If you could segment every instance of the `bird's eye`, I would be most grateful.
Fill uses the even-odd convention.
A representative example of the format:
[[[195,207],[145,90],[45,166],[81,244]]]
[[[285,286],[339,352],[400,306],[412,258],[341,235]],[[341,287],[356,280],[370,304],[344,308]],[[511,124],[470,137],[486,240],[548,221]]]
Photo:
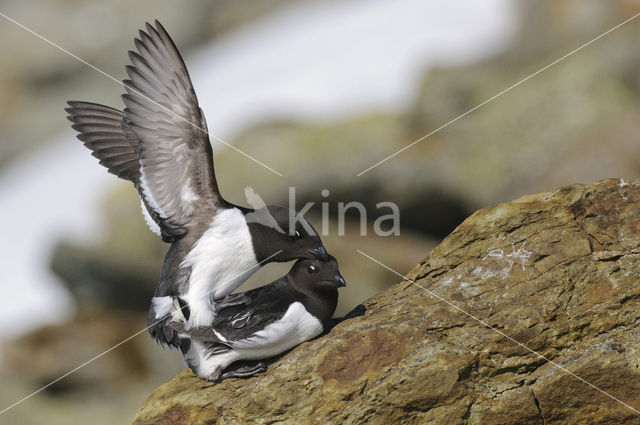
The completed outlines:
[[[300,232],[296,230],[295,232],[295,236],[296,238],[300,238],[301,236]]]
[[[318,269],[315,266],[311,265],[306,269],[311,273],[313,273]]]

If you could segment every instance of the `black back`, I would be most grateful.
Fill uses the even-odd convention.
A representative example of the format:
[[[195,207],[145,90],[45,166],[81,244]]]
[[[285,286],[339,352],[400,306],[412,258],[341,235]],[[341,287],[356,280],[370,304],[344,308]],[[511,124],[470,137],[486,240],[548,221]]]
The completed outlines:
[[[332,317],[337,305],[338,297],[338,286],[344,286],[344,281],[339,271],[337,261],[329,255],[329,261],[313,260],[298,260],[288,274],[266,285],[237,295],[245,299],[247,303],[220,308],[211,327],[200,327],[188,332],[192,338],[208,342],[223,343],[215,334],[213,330],[229,341],[249,338],[270,324],[277,321],[283,317],[293,302],[300,302],[306,310],[320,321],[324,330],[328,329]]]

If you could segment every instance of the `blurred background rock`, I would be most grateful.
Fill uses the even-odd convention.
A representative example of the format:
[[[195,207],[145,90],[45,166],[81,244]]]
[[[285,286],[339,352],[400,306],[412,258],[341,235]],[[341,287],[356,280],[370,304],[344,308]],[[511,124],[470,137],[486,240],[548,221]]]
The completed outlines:
[[[398,279],[360,255],[357,248],[406,273],[444,236],[476,208],[567,184],[611,177],[637,178],[640,173],[640,53],[635,46],[640,35],[640,21],[630,23],[358,178],[359,172],[460,115],[639,11],[640,5],[633,1],[494,1],[483,9],[468,1],[449,2],[448,7],[431,2],[432,14],[419,9],[425,26],[414,31],[434,34],[419,52],[407,52],[412,68],[390,76],[400,81],[379,81],[380,86],[402,83],[406,93],[369,99],[357,90],[347,102],[333,105],[339,97],[314,97],[313,93],[341,92],[338,83],[366,89],[371,69],[391,66],[386,55],[352,70],[346,58],[330,56],[337,46],[327,42],[327,51],[312,52],[316,62],[299,55],[315,36],[350,43],[348,29],[361,32],[357,49],[384,52],[381,34],[399,50],[411,44],[411,35],[393,30],[399,15],[415,16],[417,2],[405,1],[387,14],[381,1],[305,2],[289,0],[232,1],[193,1],[181,6],[169,1],[109,2],[60,0],[29,2],[1,1],[1,11],[120,80],[135,33],[143,22],[157,17],[165,24],[185,56],[212,133],[227,138],[234,145],[284,174],[281,178],[214,141],[217,174],[224,196],[231,201],[246,205],[242,190],[249,184],[270,204],[288,204],[288,187],[295,186],[299,209],[307,202],[316,202],[308,217],[319,228],[322,201],[328,203],[332,219],[324,244],[339,260],[348,285],[341,294],[339,315]],[[0,215],[7,230],[0,257],[5,270],[26,270],[22,275],[6,273],[0,284],[8,302],[1,320],[0,410],[144,328],[146,313],[166,247],[146,228],[134,189],[106,174],[68,130],[62,107],[67,99],[83,99],[120,107],[120,86],[7,21],[1,21],[0,68]],[[0,423],[127,423],[152,389],[174,376],[182,367],[178,353],[161,350],[144,332],[0,417]],[[309,103],[295,104],[296,94],[283,93],[282,108],[263,106],[269,79],[261,83],[263,68],[253,68],[266,49],[288,48],[281,53],[294,71],[303,61],[321,74],[334,72],[363,77],[319,87],[309,79]],[[255,62],[240,66],[255,95],[233,96],[238,90],[220,76],[222,90],[213,90],[205,76],[226,64],[207,61],[252,39],[282,31],[278,44],[254,47]],[[389,211],[376,209],[377,202],[394,201],[401,209],[401,235],[380,238],[371,230],[374,218]],[[357,216],[348,216],[346,236],[337,236],[337,202],[362,201],[368,210],[368,234],[360,237]],[[285,274],[289,265],[272,265],[258,272],[243,290]],[[45,182],[58,178],[58,188],[22,184],[30,179]],[[380,16],[378,32],[352,23],[376,19]],[[241,119],[224,114],[233,109],[255,111]],[[465,23],[490,29],[476,37]],[[459,34],[467,34],[465,43],[451,42]],[[288,85],[304,87],[305,82],[291,80]],[[49,219],[45,232],[40,231],[44,216]],[[429,57],[448,43],[452,48]],[[446,16],[459,16],[449,26]]]

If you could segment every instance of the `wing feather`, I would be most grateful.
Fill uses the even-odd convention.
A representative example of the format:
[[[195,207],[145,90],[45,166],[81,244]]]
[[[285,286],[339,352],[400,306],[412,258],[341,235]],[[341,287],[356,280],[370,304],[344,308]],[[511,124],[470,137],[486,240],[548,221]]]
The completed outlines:
[[[154,27],[147,23],[145,30],[139,30],[140,38],[133,41],[138,52],[129,52],[131,63],[126,69],[129,79],[124,81],[128,92],[122,96],[126,106],[123,112],[98,104],[71,101],[67,111],[79,138],[111,173],[134,183],[143,201],[143,207],[160,229],[164,241],[172,242],[186,233],[191,223],[212,219],[217,209],[226,205],[218,191],[213,164],[213,155],[206,128],[206,124],[185,65],[175,45],[161,24],[157,20]]]
[[[209,220],[222,204],[214,174],[212,150],[206,130],[206,124],[184,63],[176,47],[160,23],[156,21],[154,27],[149,24],[140,33],[140,38],[134,41],[137,51],[128,53],[132,65],[126,67],[129,79],[124,81],[128,91],[123,97],[126,107],[124,111],[130,127],[137,137],[140,148],[140,179],[141,193],[148,204],[164,222],[169,224],[178,234],[182,234],[193,220],[195,211],[210,211]]]
[[[73,123],[72,128],[78,132],[77,136],[107,170],[118,177],[132,182],[141,195],[143,202],[143,212],[146,211],[156,226],[147,221],[151,230],[168,242],[172,240],[172,236],[167,228],[163,224],[159,216],[148,204],[142,196],[140,184],[140,165],[139,154],[140,150],[137,137],[127,126],[125,114],[115,109],[102,105],[87,102],[75,101],[69,101],[66,110],[69,114],[67,118]]]
[[[109,172],[119,177],[136,183],[139,177],[139,148],[134,133],[126,131],[123,113],[112,108],[87,102],[70,101],[66,110],[69,114],[67,118],[73,123],[72,128],[79,133],[77,137],[92,151],[92,155],[99,159],[101,164],[106,167]]]

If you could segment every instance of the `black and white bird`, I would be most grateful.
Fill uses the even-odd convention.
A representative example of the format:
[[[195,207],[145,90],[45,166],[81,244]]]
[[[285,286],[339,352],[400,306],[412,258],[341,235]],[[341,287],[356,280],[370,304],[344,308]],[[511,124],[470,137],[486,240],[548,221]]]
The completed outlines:
[[[167,306],[162,304],[162,297],[179,296],[190,305],[189,327],[210,324],[215,317],[216,307],[212,300],[221,299],[237,288],[261,266],[269,262],[285,262],[300,258],[327,260],[327,254],[319,236],[306,220],[285,207],[264,206],[258,215],[255,210],[231,204],[221,196],[215,177],[212,150],[203,113],[200,108],[185,65],[175,45],[161,24],[157,20],[154,27],[147,23],[135,41],[137,52],[129,51],[131,64],[125,68],[130,79],[124,81],[127,93],[122,96],[126,108],[122,111],[94,103],[70,101],[66,110],[78,137],[108,171],[123,179],[131,181],[140,194],[143,213],[149,227],[171,245],[165,258],[148,321],[150,334],[162,343],[178,347],[185,342],[162,319]],[[261,221],[259,217],[269,217],[269,221]]]
[[[232,295],[243,301],[235,306],[230,303],[218,310],[216,317],[210,325],[187,329],[186,324],[190,314],[190,304],[176,296],[172,298],[171,320],[168,324],[182,336],[191,338],[191,346],[199,347],[194,351],[205,355],[194,357],[186,354],[185,359],[191,368],[203,378],[214,381],[231,377],[245,377],[266,370],[264,363],[231,365],[237,361],[266,359],[284,352],[307,340],[312,339],[328,329],[337,304],[339,287],[345,286],[345,281],[340,273],[336,259],[329,255],[329,261],[309,260],[297,260],[288,274],[269,284],[246,292]]]

